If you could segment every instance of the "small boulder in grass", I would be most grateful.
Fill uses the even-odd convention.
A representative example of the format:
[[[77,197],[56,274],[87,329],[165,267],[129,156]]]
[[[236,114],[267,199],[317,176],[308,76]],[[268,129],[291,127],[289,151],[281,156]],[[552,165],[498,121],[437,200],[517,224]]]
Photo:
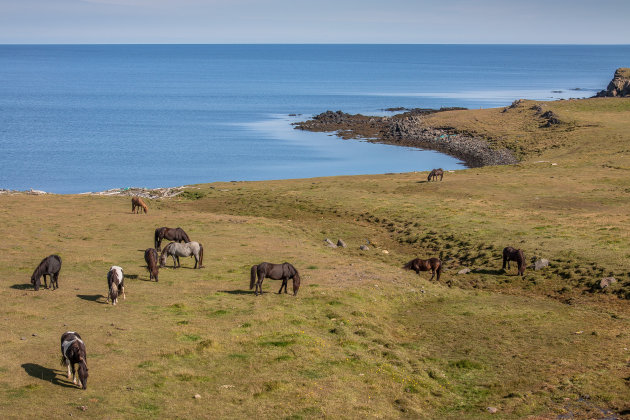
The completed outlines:
[[[199,394],[195,394],[194,397],[194,399],[201,399],[201,395]]]
[[[471,272],[471,269],[469,268],[464,268],[460,270],[459,270],[457,274],[466,274]]]
[[[326,246],[333,248],[335,248],[338,246],[334,244],[330,239],[326,238],[324,241]]]
[[[361,245],[360,248],[360,250],[367,251],[369,250],[369,247],[366,245]]]
[[[498,413],[496,412],[499,410],[495,407],[487,407],[487,411],[492,414]]]
[[[346,248],[347,246],[345,242],[341,239],[338,239],[338,241],[336,245],[339,247],[341,247]]]
[[[606,277],[601,280],[599,284],[600,285],[600,289],[604,289],[609,286],[617,282],[617,280],[613,277]]]
[[[532,268],[536,271],[538,271],[545,267],[549,266],[549,261],[550,260],[542,258],[544,259],[537,259],[533,265],[530,267]]]

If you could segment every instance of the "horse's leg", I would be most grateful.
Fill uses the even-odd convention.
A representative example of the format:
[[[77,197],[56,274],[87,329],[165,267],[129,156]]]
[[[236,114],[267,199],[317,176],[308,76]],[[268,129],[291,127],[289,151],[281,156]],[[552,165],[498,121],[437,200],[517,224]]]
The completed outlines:
[[[262,283],[264,279],[264,275],[260,276],[259,274],[259,278],[256,284],[256,296],[261,295],[263,294],[262,289]]]
[[[198,258],[197,255],[193,254],[194,258],[195,258],[195,262],[194,269],[197,269],[198,262]]]
[[[123,300],[126,300],[126,298],[124,284],[122,284],[121,287],[122,294],[123,298]]]
[[[278,292],[278,294],[281,294],[283,289],[284,288],[285,288],[287,283],[287,279],[285,278],[283,278],[282,281],[282,283],[280,288]],[[286,291],[285,292],[286,294]]]
[[[176,256],[177,262],[178,269],[180,266],[181,268],[180,258],[179,260],[179,255]]]
[[[65,362],[67,367],[67,378],[70,379],[71,379],[72,375],[71,374],[71,370],[70,361],[66,358],[64,357]]]
[[[435,276],[436,270],[435,268],[431,268],[432,274],[431,279],[430,277],[430,281],[433,280],[434,276]]]
[[[76,386],[77,382],[77,375],[76,368],[74,363],[71,363],[72,365],[73,382]]]
[[[42,276],[44,281],[45,287],[47,289],[49,288],[47,283],[46,274],[42,274],[44,275]],[[51,278],[51,282],[52,284],[52,280]]]

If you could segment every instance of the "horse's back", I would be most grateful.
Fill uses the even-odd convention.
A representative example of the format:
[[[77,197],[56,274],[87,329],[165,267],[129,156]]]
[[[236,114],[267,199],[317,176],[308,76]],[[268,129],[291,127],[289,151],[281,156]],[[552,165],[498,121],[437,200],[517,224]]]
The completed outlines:
[[[124,278],[123,271],[122,267],[118,266],[111,266],[109,271],[108,274],[108,279],[109,281],[113,281],[117,280],[117,283],[120,283],[123,279]]]

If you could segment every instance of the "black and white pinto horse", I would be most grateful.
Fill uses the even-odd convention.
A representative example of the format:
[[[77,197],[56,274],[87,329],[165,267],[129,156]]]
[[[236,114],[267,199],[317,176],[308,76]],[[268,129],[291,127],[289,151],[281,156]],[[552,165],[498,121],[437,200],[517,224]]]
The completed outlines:
[[[118,297],[121,293],[124,299],[126,299],[124,288],[124,280],[123,269],[118,266],[111,266],[107,276],[108,284],[108,295],[107,302],[111,300],[113,305],[117,305]]]
[[[88,368],[86,362],[86,352],[85,345],[78,333],[69,331],[61,335],[61,351],[62,355],[61,360],[61,364],[67,366],[67,378],[69,379],[73,376],[73,383],[78,385],[83,389],[87,389]],[[78,364],[78,370],[74,366]]]
[[[41,277],[43,276],[45,287],[48,290],[48,285],[46,279],[47,274],[50,278],[51,286],[54,291],[58,286],[58,278],[61,267],[61,258],[57,255],[50,255],[42,260],[34,271],[31,277],[31,283],[36,291],[39,290],[41,283]]]
[[[296,296],[299,288],[301,280],[298,272],[292,264],[286,262],[281,264],[276,264],[265,262],[259,264],[251,267],[250,284],[250,290],[255,287],[255,295],[262,294],[262,283],[265,277],[277,280],[282,280],[282,284],[278,294],[282,293],[283,287],[286,295],[288,279],[293,279],[293,295]]]
[[[203,246],[194,240],[183,244],[176,242],[172,242],[165,246],[160,255],[160,267],[164,267],[166,265],[166,261],[169,255],[173,258],[174,268],[181,267],[179,257],[187,257],[194,256],[195,260],[195,269],[203,267]]]

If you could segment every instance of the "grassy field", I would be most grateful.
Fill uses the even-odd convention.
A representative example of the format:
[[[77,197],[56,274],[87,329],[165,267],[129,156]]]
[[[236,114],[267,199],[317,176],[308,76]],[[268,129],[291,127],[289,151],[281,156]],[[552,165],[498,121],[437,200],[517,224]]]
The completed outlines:
[[[523,160],[519,165],[464,170],[445,174],[444,182],[426,182],[426,172],[263,182],[218,183],[194,186],[179,198],[149,201],[149,215],[131,215],[129,197],[0,195],[5,238],[0,246],[0,418],[52,417],[119,418],[399,418],[601,418],[615,415],[630,419],[630,129],[630,100],[598,99],[543,103],[562,123],[544,128],[534,102],[525,101],[505,111],[501,109],[444,112],[427,117],[428,124],[475,133],[516,151]],[[192,270],[194,260],[182,259],[182,269],[162,268],[159,283],[149,282],[142,252],[152,246],[153,229],[160,226],[180,226],[205,247],[204,269]],[[281,282],[264,280],[265,295],[256,298],[249,289],[249,267],[262,261],[294,263],[303,277],[298,297],[275,294]],[[86,392],[72,386],[60,364],[59,338],[67,330],[79,331],[86,343],[90,375]],[[41,258],[56,252],[64,259],[58,290],[33,292],[28,279]],[[527,259],[548,258],[551,266],[539,271],[527,270],[523,278],[501,271],[501,249],[509,245],[524,249]],[[115,307],[105,304],[107,270],[114,264],[124,267],[127,299]],[[440,282],[428,282],[430,275],[400,270],[404,262],[416,257],[442,257],[446,268]],[[325,248],[323,239],[344,239],[349,248]],[[600,291],[599,280],[612,274],[619,282]],[[468,274],[456,274],[464,266],[473,270]]]

